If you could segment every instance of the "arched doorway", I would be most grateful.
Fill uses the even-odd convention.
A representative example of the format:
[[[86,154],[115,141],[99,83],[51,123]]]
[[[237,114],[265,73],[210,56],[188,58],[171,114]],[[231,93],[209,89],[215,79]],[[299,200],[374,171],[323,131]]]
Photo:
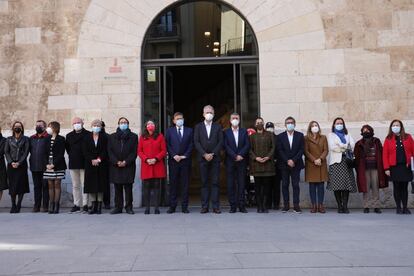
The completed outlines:
[[[142,49],[142,123],[149,119],[155,120],[162,133],[170,126],[173,114],[178,111],[183,112],[187,126],[193,127],[197,123],[202,120],[202,107],[208,104],[212,105],[216,111],[216,120],[225,128],[229,127],[229,117],[231,113],[238,112],[241,116],[241,126],[250,128],[255,118],[259,113],[258,48],[256,38],[250,25],[241,15],[227,4],[217,1],[180,1],[162,11],[153,21],[146,33]],[[190,189],[190,194],[198,195],[200,183],[198,175],[198,163],[193,161],[193,174]],[[222,185],[224,189],[224,173],[222,173]]]

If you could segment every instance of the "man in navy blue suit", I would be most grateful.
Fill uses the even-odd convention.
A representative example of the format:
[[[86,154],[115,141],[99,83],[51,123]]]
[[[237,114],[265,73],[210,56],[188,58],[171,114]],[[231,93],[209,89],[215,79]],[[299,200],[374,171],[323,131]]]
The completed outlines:
[[[217,214],[221,214],[219,198],[220,189],[219,185],[220,165],[221,158],[220,155],[223,145],[223,134],[222,127],[218,124],[213,122],[214,114],[214,107],[208,105],[203,108],[203,115],[205,120],[196,125],[194,131],[194,145],[198,153],[198,159],[200,167],[200,173],[202,185],[201,192],[201,205],[202,203],[201,213],[204,214],[209,212],[210,194],[212,203],[213,212]],[[211,182],[211,193],[209,188],[210,180]]]
[[[180,188],[182,197],[181,201],[182,211],[184,213],[189,213],[188,206],[188,193],[190,176],[191,166],[191,155],[193,147],[193,129],[184,126],[184,118],[182,113],[176,112],[173,117],[174,126],[167,129],[165,138],[166,140],[168,155],[169,176],[170,188],[170,206],[167,212],[170,214],[175,213],[177,204],[177,192]]]
[[[246,129],[239,127],[240,117],[238,113],[232,113],[230,119],[231,127],[224,131],[224,146],[226,154],[226,160],[227,190],[230,207],[230,213],[235,213],[238,207],[240,212],[247,213],[245,206],[245,197],[244,193],[245,189],[245,183],[247,171],[247,165],[249,158],[250,143]]]
[[[289,183],[292,182],[294,211],[296,213],[302,213],[299,204],[300,200],[299,198],[300,190],[299,186],[300,178],[300,172],[304,167],[304,163],[302,158],[304,151],[304,137],[303,133],[295,131],[295,127],[296,123],[294,117],[288,117],[285,121],[286,131],[277,136],[277,148],[279,159],[278,163],[282,174],[282,191],[284,203],[284,207],[281,212],[285,212],[289,211]]]

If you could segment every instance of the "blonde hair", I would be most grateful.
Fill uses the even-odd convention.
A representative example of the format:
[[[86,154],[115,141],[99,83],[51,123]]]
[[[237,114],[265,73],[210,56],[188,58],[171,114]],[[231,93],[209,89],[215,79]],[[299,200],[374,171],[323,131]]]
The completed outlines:
[[[100,127],[102,127],[102,121],[98,119],[96,119],[92,121],[91,126],[98,125]]]

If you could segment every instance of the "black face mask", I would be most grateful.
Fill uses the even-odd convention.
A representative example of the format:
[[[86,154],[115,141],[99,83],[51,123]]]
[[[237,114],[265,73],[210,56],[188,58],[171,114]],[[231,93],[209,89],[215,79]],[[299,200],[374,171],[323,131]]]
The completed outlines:
[[[362,134],[363,138],[368,139],[373,137],[373,133],[369,132],[363,132]]]
[[[37,126],[36,129],[35,128],[37,134],[42,134],[44,132],[44,128],[40,126]]]
[[[262,124],[258,124],[257,123],[256,128],[261,131],[262,130],[264,129],[264,125]]]
[[[14,129],[14,132],[18,134],[22,132],[22,129],[18,127]]]

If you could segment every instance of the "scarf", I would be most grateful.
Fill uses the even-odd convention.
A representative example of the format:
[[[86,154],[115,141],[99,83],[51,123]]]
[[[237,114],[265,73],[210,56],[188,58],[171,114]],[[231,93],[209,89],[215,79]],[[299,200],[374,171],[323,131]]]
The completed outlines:
[[[129,128],[124,131],[120,130],[119,127],[118,127],[116,131],[117,138],[120,140],[127,140],[129,136],[129,135],[131,132]]]
[[[334,130],[334,132],[340,139],[343,144],[347,144],[347,143],[344,132],[342,131]]]

